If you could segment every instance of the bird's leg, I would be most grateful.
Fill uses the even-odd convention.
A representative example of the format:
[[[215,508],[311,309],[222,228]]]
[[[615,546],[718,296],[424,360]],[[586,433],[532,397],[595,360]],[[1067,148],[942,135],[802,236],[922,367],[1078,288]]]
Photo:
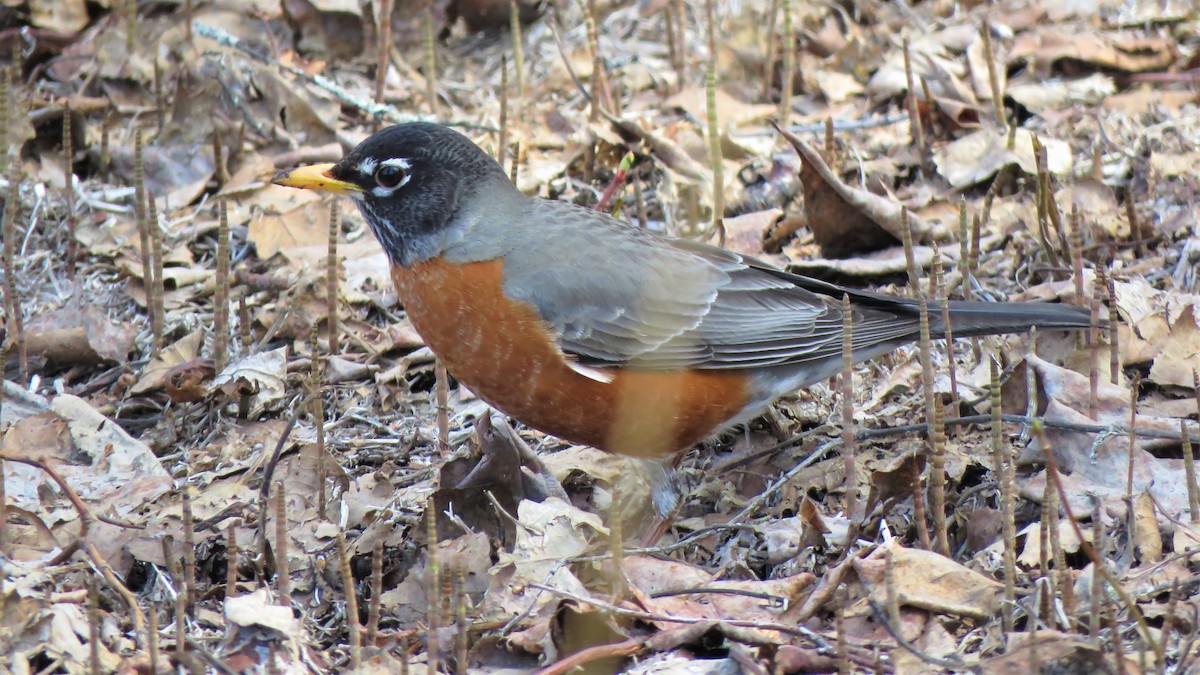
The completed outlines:
[[[665,460],[657,459],[639,459],[645,469],[651,486],[651,495],[655,516],[646,534],[641,541],[643,545],[649,547],[657,543],[675,521],[681,509],[686,491],[686,487],[675,466],[676,457]]]

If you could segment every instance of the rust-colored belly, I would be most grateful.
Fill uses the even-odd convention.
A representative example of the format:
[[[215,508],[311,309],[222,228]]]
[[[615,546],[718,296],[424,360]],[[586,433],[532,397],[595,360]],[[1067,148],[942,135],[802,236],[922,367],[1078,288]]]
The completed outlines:
[[[454,264],[434,259],[407,268],[393,267],[394,284],[414,326],[451,373],[493,406],[532,427],[566,440],[626,455],[661,456],[685,449],[714,432],[743,408],[747,400],[745,374],[726,371],[641,371],[628,368],[616,370],[610,383],[592,379],[571,368],[534,307],[512,300],[503,294],[503,262],[497,261]]]

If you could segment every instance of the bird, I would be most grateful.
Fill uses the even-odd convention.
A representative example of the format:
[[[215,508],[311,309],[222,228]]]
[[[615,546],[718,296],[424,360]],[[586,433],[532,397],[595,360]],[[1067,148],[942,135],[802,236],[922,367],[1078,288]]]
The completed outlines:
[[[468,137],[443,125],[419,122],[389,126],[370,135],[336,163],[305,166],[279,172],[272,181],[277,185],[322,191],[352,198],[386,254],[397,295],[414,327],[450,374],[490,405],[530,427],[573,443],[633,457],[668,459],[725,430],[753,419],[780,397],[831,377],[843,368],[843,298],[849,299],[853,362],[873,359],[920,338],[919,300],[845,287],[792,273],[734,251],[633,226],[607,214],[563,201],[527,196],[516,188],[500,165]],[[1084,329],[1092,325],[1088,309],[1057,303],[947,301],[947,313],[954,337],[1026,332],[1032,329]],[[932,338],[946,335],[939,304],[927,315]]]

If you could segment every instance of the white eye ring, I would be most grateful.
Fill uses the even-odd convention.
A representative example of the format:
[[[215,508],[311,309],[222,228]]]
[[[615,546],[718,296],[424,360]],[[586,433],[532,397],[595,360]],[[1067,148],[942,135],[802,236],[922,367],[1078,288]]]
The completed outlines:
[[[378,186],[390,190],[394,190],[409,180],[410,176],[405,169],[399,166],[384,164],[377,169],[374,175],[374,178]]]
[[[379,163],[378,167],[373,170],[372,177],[377,187],[371,191],[378,196],[387,196],[404,185],[412,179],[408,169],[412,166],[408,159],[402,158],[392,158]]]

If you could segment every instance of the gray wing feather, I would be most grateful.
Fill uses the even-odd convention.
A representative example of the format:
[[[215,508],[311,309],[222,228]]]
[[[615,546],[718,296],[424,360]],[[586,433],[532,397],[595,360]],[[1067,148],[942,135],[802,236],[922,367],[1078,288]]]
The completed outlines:
[[[656,350],[668,343],[694,333],[718,296],[719,289],[729,283],[729,272],[684,250],[664,250],[653,242],[653,235],[629,227],[605,215],[558,201],[530,201],[529,222],[554,222],[556,227],[532,232],[527,240],[513,243],[513,249],[506,254],[504,287],[509,296],[533,305],[558,334],[563,351],[576,355],[583,364],[618,365],[637,362],[651,368],[674,367],[675,355],[660,360]],[[589,233],[591,245],[579,247],[579,232]],[[695,362],[700,354],[694,353],[679,365]]]
[[[792,364],[840,354],[842,323],[840,302],[773,275],[761,264],[732,252],[688,241],[660,237],[632,228],[604,215],[561,202],[534,201],[528,222],[553,222],[558,225],[515,244],[506,257],[505,286],[509,296],[532,304],[558,335],[562,349],[586,365],[603,366],[629,365],[650,369],[709,368],[746,368]],[[891,314],[867,312],[856,318],[856,338],[879,340],[905,334]],[[589,233],[591,245],[583,249],[554,240],[555,234],[574,230],[569,239],[574,242],[580,231]]]

